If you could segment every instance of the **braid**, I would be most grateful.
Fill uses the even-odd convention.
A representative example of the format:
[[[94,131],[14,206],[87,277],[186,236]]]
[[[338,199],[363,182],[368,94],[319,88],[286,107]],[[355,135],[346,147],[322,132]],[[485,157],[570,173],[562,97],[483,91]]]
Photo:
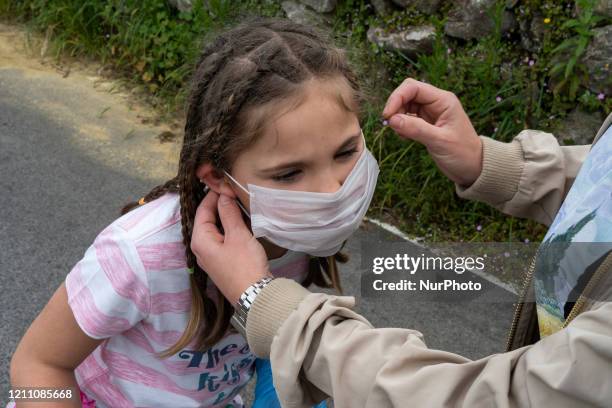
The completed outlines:
[[[195,175],[197,166],[200,158],[206,154],[194,148],[195,144],[182,148],[179,169],[181,190],[180,195],[181,218],[183,242],[185,249],[187,267],[193,269],[191,280],[193,284],[199,288],[198,292],[204,311],[194,311],[195,315],[201,316],[203,321],[197,332],[201,332],[204,327],[211,329],[198,337],[197,347],[207,348],[219,341],[227,332],[233,308],[217,289],[217,304],[213,302],[207,294],[208,278],[206,273],[197,263],[196,258],[191,249],[191,238],[193,230],[193,222],[197,207],[205,195]],[[216,125],[205,130],[201,136],[193,131],[201,126],[186,128],[185,135],[209,138],[212,142],[206,147],[208,151],[216,152],[223,151],[227,141],[224,136],[228,133],[226,129],[237,114],[248,95],[248,90],[258,75],[264,75],[251,64],[249,70],[243,70],[240,81],[236,84],[231,93],[218,108],[218,112],[211,112],[211,116],[215,113],[218,118]],[[225,164],[221,154],[211,156],[216,167],[223,168]],[[201,100],[194,100],[191,106],[201,106]],[[195,94],[203,97],[206,93],[198,89]],[[220,52],[215,59],[218,64],[222,58]],[[198,87],[206,87],[206,82],[200,82]],[[200,78],[207,77],[203,74]]]
[[[183,148],[180,159],[181,167],[179,171],[181,175],[180,182],[181,187],[180,202],[181,223],[183,242],[185,248],[186,266],[194,271],[190,276],[190,281],[192,288],[192,297],[198,298],[194,303],[201,307],[196,309],[193,306],[191,312],[192,316],[191,321],[201,321],[204,317],[204,325],[200,324],[193,328],[196,332],[200,333],[203,326],[210,327],[211,319],[214,316],[216,307],[206,295],[207,291],[207,276],[197,263],[196,258],[191,249],[191,238],[193,230],[193,222],[200,196],[203,200],[204,194],[203,189],[194,188],[197,183],[195,175],[195,158],[192,151]],[[198,349],[203,346],[205,338],[199,335],[197,347]]]
[[[156,199],[168,192],[178,192],[179,185],[178,184],[177,177],[175,177],[167,181],[163,184],[159,185],[154,188],[147,194],[138,201],[131,202],[125,205],[120,211],[121,215],[125,214],[138,206]]]
[[[191,249],[191,238],[193,227],[193,221],[198,203],[203,199],[204,192],[201,199],[193,192],[193,186],[198,184],[195,175],[195,166],[191,170],[188,165],[195,162],[195,158],[191,157],[188,161],[181,158],[181,163],[186,163],[186,167],[182,171],[185,190],[181,192],[181,219],[184,220],[182,229],[188,267],[192,267],[194,271],[193,277],[200,288],[204,304],[203,327],[212,328],[199,338],[198,347],[210,347],[221,339],[228,330],[233,307],[216,288],[218,300],[216,304],[208,297],[206,291],[208,278],[206,272],[197,265],[196,258]],[[263,72],[257,70],[255,65],[246,63],[246,69],[242,71],[241,79],[235,86],[232,93],[222,99],[223,103],[219,104],[217,115],[218,121],[214,127],[207,129],[207,134],[214,140],[210,145],[209,149],[214,152],[224,152],[225,146],[230,143],[226,139],[228,133],[227,129],[236,116],[249,95],[248,90]],[[211,157],[216,168],[224,168],[227,164],[224,158],[225,154],[219,154]],[[190,200],[189,197],[196,198]]]

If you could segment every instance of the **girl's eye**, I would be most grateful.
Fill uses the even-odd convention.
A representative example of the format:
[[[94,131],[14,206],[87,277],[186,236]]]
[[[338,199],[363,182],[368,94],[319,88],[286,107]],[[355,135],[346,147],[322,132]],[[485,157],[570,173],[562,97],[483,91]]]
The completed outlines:
[[[273,179],[277,181],[284,182],[291,181],[301,172],[298,170],[295,170],[288,172],[278,175],[272,176]]]
[[[351,148],[353,149],[347,150],[345,151],[340,153],[335,156],[337,158],[347,158],[351,156],[358,151],[357,150],[356,148],[355,148]]]

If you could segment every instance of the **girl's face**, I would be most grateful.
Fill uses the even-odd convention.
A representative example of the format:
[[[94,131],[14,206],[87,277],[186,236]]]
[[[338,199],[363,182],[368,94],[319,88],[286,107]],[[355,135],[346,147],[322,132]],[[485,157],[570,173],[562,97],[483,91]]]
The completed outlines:
[[[261,137],[252,145],[238,155],[228,172],[245,188],[250,184],[271,188],[313,192],[332,193],[338,190],[350,173],[364,148],[361,130],[356,114],[343,106],[340,97],[347,102],[351,100],[352,90],[347,82],[335,80],[322,81],[314,80],[305,85],[303,97],[298,106],[279,116],[265,128]],[[226,194],[229,189],[237,196],[247,209],[250,208],[249,195],[227,177],[218,184],[220,191]],[[278,106],[279,112],[283,106]]]

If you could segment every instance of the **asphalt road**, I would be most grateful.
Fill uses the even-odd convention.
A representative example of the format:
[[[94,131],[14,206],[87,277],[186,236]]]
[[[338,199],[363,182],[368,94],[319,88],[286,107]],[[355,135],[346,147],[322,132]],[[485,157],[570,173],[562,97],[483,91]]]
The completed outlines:
[[[130,113],[121,98],[95,89],[85,75],[71,74],[67,79],[52,70],[26,67],[0,55],[0,288],[0,406],[8,400],[10,358],[21,336],[99,232],[117,217],[123,204],[142,195],[174,171],[176,146],[161,146],[155,137],[163,128],[139,124],[136,113]],[[341,268],[345,293],[357,296],[358,308],[376,327],[399,326],[422,331],[429,346],[459,353],[471,359],[502,351],[512,312],[511,303],[455,303],[413,302],[408,299],[361,299],[360,294],[360,259],[361,241],[384,233],[371,224],[350,239],[347,248],[352,260]],[[112,108],[100,115],[105,105]]]

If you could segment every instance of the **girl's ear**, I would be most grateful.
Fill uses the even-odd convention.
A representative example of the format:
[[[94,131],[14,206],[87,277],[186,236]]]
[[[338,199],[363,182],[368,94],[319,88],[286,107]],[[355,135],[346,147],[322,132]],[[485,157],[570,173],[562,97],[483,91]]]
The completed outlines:
[[[205,184],[213,191],[219,194],[223,194],[235,198],[235,194],[229,184],[225,180],[226,178],[223,172],[217,169],[210,163],[203,163],[196,171],[196,175],[203,184]]]

